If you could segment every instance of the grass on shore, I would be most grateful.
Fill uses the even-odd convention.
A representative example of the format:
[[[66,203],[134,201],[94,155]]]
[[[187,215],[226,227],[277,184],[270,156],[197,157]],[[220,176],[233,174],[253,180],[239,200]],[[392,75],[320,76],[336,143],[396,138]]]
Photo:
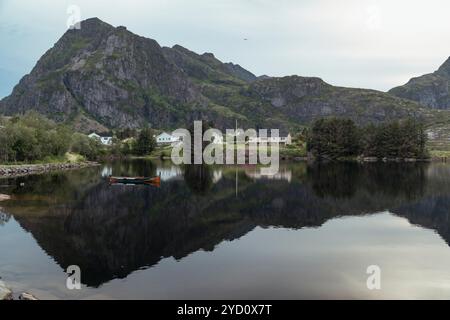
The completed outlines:
[[[430,153],[430,157],[433,158],[450,158],[450,151],[448,150],[431,150]]]
[[[44,159],[28,162],[16,162],[0,163],[1,166],[8,166],[29,165],[47,164],[66,163],[80,163],[85,161],[87,159],[81,155],[69,152],[62,156],[51,156],[43,158]]]

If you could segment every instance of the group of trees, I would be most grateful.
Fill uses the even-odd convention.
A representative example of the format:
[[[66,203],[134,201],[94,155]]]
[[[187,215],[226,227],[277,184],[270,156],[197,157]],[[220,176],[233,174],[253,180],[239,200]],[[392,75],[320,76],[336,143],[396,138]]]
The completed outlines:
[[[113,155],[137,155],[142,156],[150,154],[156,146],[156,142],[153,136],[153,131],[149,128],[145,128],[139,131],[130,129],[121,131],[120,136],[125,138],[125,142],[120,142],[114,143],[112,147],[108,148],[102,145],[99,140],[90,138],[86,135],[74,132],[68,127],[61,124],[57,124],[41,115],[34,112],[30,112],[22,116],[18,116],[8,119],[0,119],[0,163],[9,163],[43,161],[63,157],[67,152],[71,152],[82,155],[89,160],[93,160],[102,156]]]
[[[83,156],[87,159],[92,160],[97,158],[101,155],[105,153],[104,148],[99,140],[90,138],[84,134],[78,133],[74,133],[72,136],[71,151],[75,153],[79,154]]]
[[[38,160],[44,160],[48,157],[59,157],[70,151],[81,155],[90,160],[105,154],[146,156],[156,148],[156,143],[153,130],[147,127],[140,130],[124,130],[120,134],[125,140],[114,144],[112,148],[107,149],[98,141],[80,133],[74,133],[66,126],[55,123],[36,113],[32,112],[20,117],[15,117],[0,123],[0,162],[4,163],[17,162],[30,162]],[[358,127],[352,120],[331,118],[317,120],[309,131],[302,133],[307,141],[307,150],[320,159],[335,159],[362,156],[366,157],[389,158],[427,158],[426,141],[427,139],[423,125],[412,119],[362,127]]]
[[[154,137],[153,136],[153,131],[149,128],[144,128],[138,133],[137,137],[132,145],[132,153],[136,155],[142,156],[150,154],[155,148],[156,146],[156,142]]]
[[[124,135],[127,137],[120,142],[115,144],[111,150],[113,154],[121,156],[130,156],[128,155],[144,156],[149,155],[156,147],[156,141],[154,137],[155,132],[151,128],[146,127],[139,131],[135,130],[126,131],[131,134],[130,136]],[[123,136],[123,133],[120,135]]]
[[[47,157],[56,157],[64,155],[70,149],[72,132],[65,126],[61,125],[57,125],[44,117],[34,113],[30,113],[22,117],[15,117],[7,121],[3,122],[0,128],[0,162],[33,161],[43,159]]]
[[[321,119],[315,122],[308,135],[308,141],[307,145],[308,151],[318,158],[325,159],[335,159],[360,156],[382,158],[427,158],[426,142],[427,138],[423,125],[412,119],[401,121],[396,121],[375,125],[372,124],[364,127],[358,127],[352,120],[331,118],[333,119]]]

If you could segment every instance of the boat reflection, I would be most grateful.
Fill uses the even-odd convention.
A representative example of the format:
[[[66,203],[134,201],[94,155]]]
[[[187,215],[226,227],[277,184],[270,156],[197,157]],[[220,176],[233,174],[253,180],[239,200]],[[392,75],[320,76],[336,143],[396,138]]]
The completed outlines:
[[[103,168],[90,168],[85,170],[9,179],[10,191],[17,200],[2,203],[4,212],[0,221],[9,219],[10,214],[64,270],[69,265],[79,265],[83,271],[83,284],[96,287],[115,278],[124,278],[133,271],[155,265],[165,257],[181,259],[196,251],[212,251],[221,242],[240,238],[256,228],[278,227],[292,229],[321,226],[326,222],[337,217],[363,215],[387,210],[422,227],[434,230],[450,244],[450,185],[446,182],[450,177],[450,167],[424,164],[384,164],[380,165],[336,164],[309,166],[303,163],[283,165],[278,177],[264,180],[254,169],[230,167],[212,167],[197,165],[173,168],[171,164],[133,161],[109,164],[107,171],[115,175],[135,176],[153,176],[161,173],[166,178],[159,189],[135,185],[110,188],[102,177]],[[236,195],[236,175],[239,180],[239,189]],[[25,182],[24,187],[18,187],[18,181]]]

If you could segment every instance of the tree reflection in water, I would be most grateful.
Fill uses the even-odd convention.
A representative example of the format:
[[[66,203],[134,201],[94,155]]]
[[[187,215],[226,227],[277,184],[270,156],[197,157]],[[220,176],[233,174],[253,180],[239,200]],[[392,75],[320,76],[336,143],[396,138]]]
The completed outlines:
[[[1,203],[5,213],[12,214],[25,230],[30,232],[41,247],[63,268],[75,263],[83,269],[83,281],[86,285],[96,287],[114,278],[121,278],[138,269],[156,264],[164,257],[179,259],[199,250],[212,250],[223,241],[241,237],[258,226],[264,228],[272,226],[296,229],[321,225],[330,219],[345,215],[360,215],[388,210],[424,227],[436,230],[447,242],[450,238],[448,215],[450,208],[450,185],[446,182],[450,176],[450,167],[417,163],[409,164],[386,163],[380,164],[333,163],[308,166],[304,163],[282,164],[285,174],[276,179],[268,179],[256,174],[245,174],[245,168],[192,165],[183,168],[183,176],[163,182],[160,188],[144,186],[110,186],[101,174],[104,168],[98,168],[5,180],[10,186],[9,191],[18,200]],[[113,175],[148,176],[157,175],[158,170],[172,168],[172,163],[141,161],[124,161],[108,164]],[[239,193],[236,198],[236,169],[239,177]]]
[[[203,164],[196,165],[192,164],[193,165],[184,165],[184,179],[191,191],[197,194],[205,194],[211,189],[213,182],[213,177],[211,168],[207,165]]]

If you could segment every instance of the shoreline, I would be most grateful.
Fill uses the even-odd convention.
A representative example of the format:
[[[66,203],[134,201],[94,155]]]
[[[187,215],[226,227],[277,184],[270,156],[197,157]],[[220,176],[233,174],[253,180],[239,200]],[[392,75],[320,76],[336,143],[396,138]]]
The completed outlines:
[[[35,174],[46,173],[56,171],[61,171],[79,169],[97,166],[101,164],[97,162],[87,161],[83,162],[69,163],[69,162],[38,164],[9,165],[0,165],[0,177],[13,177],[30,175]]]

